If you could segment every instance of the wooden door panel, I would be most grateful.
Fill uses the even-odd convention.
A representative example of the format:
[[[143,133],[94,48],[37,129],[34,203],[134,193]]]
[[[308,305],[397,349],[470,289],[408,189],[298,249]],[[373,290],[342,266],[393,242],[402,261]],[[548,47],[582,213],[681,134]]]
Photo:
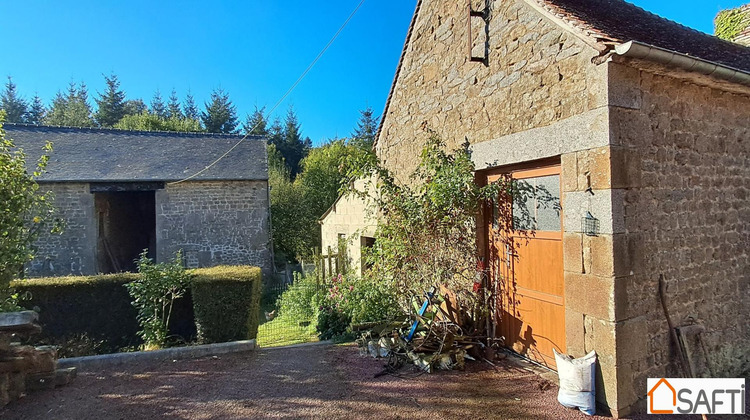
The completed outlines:
[[[564,293],[563,286],[563,252],[561,240],[557,240],[530,238],[515,238],[517,259],[522,263],[515,265],[515,276],[516,286],[562,297]]]
[[[556,367],[553,350],[565,351],[565,321],[561,207],[557,213],[561,223],[550,222],[548,210],[545,214],[545,223],[526,225],[531,228],[546,226],[560,230],[537,230],[517,231],[508,223],[499,223],[488,220],[486,228],[489,249],[491,274],[493,283],[498,285],[495,291],[499,308],[500,332],[505,338],[506,345],[520,354],[552,368]],[[554,187],[545,189],[559,198],[559,189],[550,181],[559,181],[559,166],[555,166],[488,176],[487,182],[495,182],[501,177],[509,177],[533,184],[542,184]],[[509,209],[519,209],[509,202],[509,197],[500,197],[492,210],[493,217],[509,217]],[[533,203],[528,213],[540,214],[538,204]]]

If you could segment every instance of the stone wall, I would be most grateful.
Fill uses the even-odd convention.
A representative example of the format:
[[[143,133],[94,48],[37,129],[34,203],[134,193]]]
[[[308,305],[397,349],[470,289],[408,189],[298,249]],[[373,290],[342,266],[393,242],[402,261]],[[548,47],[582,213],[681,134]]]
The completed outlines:
[[[423,0],[377,145],[377,153],[388,168],[395,171],[403,181],[417,166],[419,153],[428,135],[427,130],[434,130],[453,149],[468,141],[472,145],[555,123],[597,108],[604,108],[605,70],[591,64],[591,58],[599,54],[577,38],[546,19],[521,1],[490,1],[491,10],[486,28],[481,18],[474,18],[473,33],[476,43],[474,55],[483,55],[483,45],[487,39],[487,63],[470,62],[467,51],[468,39],[466,3],[435,0]],[[473,8],[483,11],[485,2],[474,0]],[[501,144],[493,149],[503,150]]]
[[[172,258],[178,250],[182,250],[187,264],[190,268],[214,266],[222,264],[235,265],[246,264],[261,267],[266,277],[272,273],[272,258],[269,217],[268,185],[266,181],[214,181],[210,182],[189,182],[173,185],[167,185],[165,189],[156,192],[157,260],[162,261]]]
[[[52,191],[54,195],[54,203],[65,223],[64,232],[60,235],[42,234],[36,244],[38,249],[37,256],[28,266],[28,274],[33,277],[69,275],[88,275],[97,274],[96,257],[97,235],[93,194],[89,193],[89,185],[85,183],[42,183],[40,189]]]
[[[696,322],[706,328],[701,337],[707,346],[708,358],[699,348],[694,354],[699,376],[709,376],[709,366],[717,377],[746,377],[750,371],[750,231],[750,90],[745,95],[729,93],[676,77],[640,70],[632,65],[610,63],[610,95],[619,99],[611,101],[612,176],[621,180],[613,192],[613,203],[623,222],[614,235],[615,305],[618,377],[621,388],[621,405],[632,404],[639,411],[645,410],[646,378],[678,375],[674,362],[677,356],[671,343],[664,314],[658,299],[658,277],[664,275],[670,314],[676,326]]]

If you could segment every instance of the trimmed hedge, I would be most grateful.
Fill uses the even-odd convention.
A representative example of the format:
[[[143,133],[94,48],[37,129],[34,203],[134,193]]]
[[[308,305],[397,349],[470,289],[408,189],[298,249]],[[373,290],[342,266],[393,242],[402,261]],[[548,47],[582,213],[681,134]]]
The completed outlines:
[[[136,319],[136,310],[131,304],[128,292],[123,285],[135,279],[137,274],[124,273],[110,275],[45,278],[14,281],[11,285],[23,296],[28,297],[20,303],[25,309],[38,309],[42,328],[42,341],[59,342],[86,334],[90,339],[105,342],[104,351],[115,351],[119,348],[141,344],[136,334],[139,328]]]
[[[193,276],[192,289],[193,305],[199,341],[203,343],[210,343],[252,339],[256,338],[259,322],[262,276],[260,268],[248,266],[221,266],[217,267],[191,270]]]

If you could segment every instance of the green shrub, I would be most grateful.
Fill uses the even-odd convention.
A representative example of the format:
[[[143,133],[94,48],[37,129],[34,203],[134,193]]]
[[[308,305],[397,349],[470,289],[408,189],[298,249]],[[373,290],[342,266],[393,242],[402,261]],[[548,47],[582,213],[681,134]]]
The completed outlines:
[[[352,324],[392,320],[402,314],[401,308],[398,303],[396,290],[391,284],[368,275],[361,277],[352,274],[334,276],[320,301],[319,312],[317,319],[317,327],[320,339],[339,339],[346,338]]]
[[[147,250],[144,250],[139,256],[137,263],[139,275],[135,280],[124,285],[132,298],[132,305],[138,309],[137,319],[140,326],[138,334],[144,341],[147,349],[160,348],[166,346],[169,333],[169,325],[175,301],[185,295],[190,278],[182,264],[182,257],[179,251],[173,261],[157,264],[147,257]]]
[[[191,270],[190,273],[193,277],[191,288],[192,292],[194,311],[199,341],[203,343],[223,342],[256,338],[259,321],[260,303],[262,280],[260,268],[247,266],[222,266],[210,268]]]
[[[120,348],[138,344],[141,340],[137,337],[138,325],[136,318],[136,309],[131,305],[129,295],[123,285],[136,279],[137,274],[124,273],[109,275],[44,278],[13,281],[12,285],[22,297],[21,306],[39,311],[42,334],[40,340],[58,343],[85,334],[92,340],[106,342],[101,347],[103,352],[114,352]]]

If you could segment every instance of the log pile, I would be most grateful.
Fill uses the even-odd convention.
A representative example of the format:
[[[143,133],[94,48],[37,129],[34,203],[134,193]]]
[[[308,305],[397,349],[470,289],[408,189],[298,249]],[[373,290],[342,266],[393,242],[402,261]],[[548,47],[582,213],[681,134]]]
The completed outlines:
[[[75,376],[75,368],[57,369],[57,350],[50,346],[36,347],[19,344],[18,340],[40,332],[41,328],[38,324],[38,313],[31,311],[4,313],[0,314],[0,408],[24,396],[27,392],[44,389],[49,389],[69,383]]]

